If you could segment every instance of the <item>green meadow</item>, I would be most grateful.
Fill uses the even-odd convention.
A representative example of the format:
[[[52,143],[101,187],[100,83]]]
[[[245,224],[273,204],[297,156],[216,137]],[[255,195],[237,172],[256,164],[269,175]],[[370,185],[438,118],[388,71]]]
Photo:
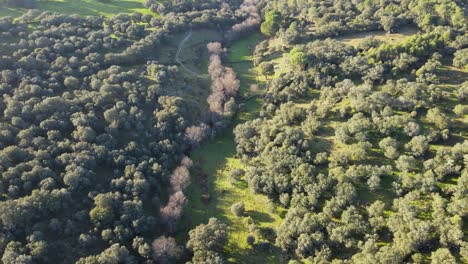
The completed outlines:
[[[236,156],[236,149],[233,131],[235,125],[251,119],[257,116],[262,100],[250,91],[251,84],[262,84],[257,80],[251,57],[252,49],[261,37],[258,33],[247,38],[233,44],[228,50],[228,65],[234,69],[241,83],[241,89],[240,93],[245,99],[240,102],[245,106],[235,118],[232,127],[228,128],[213,140],[207,143],[203,144],[192,153],[191,157],[196,166],[192,171],[192,182],[187,192],[188,201],[183,218],[180,224],[180,228],[187,231],[200,224],[205,223],[212,217],[216,217],[227,224],[229,240],[226,250],[228,261],[232,263],[284,263],[280,251],[274,248],[270,250],[254,250],[247,244],[246,239],[249,234],[254,235],[257,243],[265,242],[269,239],[263,235],[269,230],[274,229],[281,223],[280,215],[284,215],[285,211],[269,201],[266,196],[252,193],[244,180],[233,182],[229,175],[232,170],[242,168],[242,163]],[[231,205],[237,202],[244,202],[246,209],[245,217],[236,217],[230,212]],[[257,227],[257,231],[253,233],[249,231],[247,220],[251,218]],[[181,241],[187,237],[179,237]],[[187,236],[186,232],[179,232]],[[206,176],[206,182],[202,181]]]
[[[45,1],[38,1],[37,8],[38,10],[55,12],[65,14],[76,14],[84,16],[97,16],[101,15],[106,16],[112,16],[119,13],[133,13],[138,12],[144,14],[153,14],[151,11],[143,6],[143,0],[113,0],[108,3],[103,3],[96,0],[49,0]],[[17,17],[28,11],[25,9],[0,7],[0,16],[8,16]]]

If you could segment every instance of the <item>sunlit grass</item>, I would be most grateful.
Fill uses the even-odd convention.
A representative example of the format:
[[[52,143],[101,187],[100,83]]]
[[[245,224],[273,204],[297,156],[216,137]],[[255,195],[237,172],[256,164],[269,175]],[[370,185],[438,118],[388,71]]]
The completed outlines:
[[[401,28],[398,32],[392,33],[387,33],[383,31],[372,31],[353,33],[348,34],[335,38],[338,40],[349,45],[356,47],[364,40],[368,37],[372,37],[383,42],[393,44],[398,43],[413,35],[414,35],[418,32],[418,28],[411,26]]]
[[[37,4],[37,9],[43,11],[48,11],[66,14],[77,14],[83,16],[94,16],[101,15],[110,17],[119,13],[134,13],[138,12],[144,14],[148,14],[155,15],[151,11],[143,6],[144,0],[112,0],[108,3],[103,3],[96,0],[51,0],[49,1],[39,1]],[[26,12],[27,12],[27,9],[15,8],[0,8],[0,16],[10,16],[17,17]]]
[[[280,251],[265,252],[254,250],[247,244],[246,239],[250,233],[245,218],[251,217],[259,229],[268,227],[275,228],[282,222],[278,213],[272,213],[270,209],[274,208],[280,212],[284,210],[270,203],[266,196],[253,193],[248,187],[246,181],[232,182],[229,176],[229,172],[237,168],[243,168],[243,164],[236,156],[236,145],[234,139],[233,129],[236,124],[252,119],[258,114],[262,101],[256,97],[251,97],[243,102],[244,106],[240,113],[235,117],[234,125],[226,129],[212,141],[204,144],[195,150],[190,157],[201,168],[192,170],[192,185],[186,193],[189,201],[180,225],[181,229],[187,231],[202,223],[206,223],[210,217],[216,217],[228,225],[229,241],[225,250],[229,262],[236,263],[283,263]],[[248,93],[250,85],[258,82],[254,73],[250,55],[254,46],[258,41],[261,35],[255,34],[248,38],[237,42],[229,48],[228,63],[235,71],[241,82],[241,94]],[[236,217],[229,211],[232,204],[240,201],[244,202],[246,209],[246,217]],[[207,177],[207,184],[200,183],[200,177],[204,173]],[[203,201],[202,196],[208,194],[210,198],[209,201]],[[256,238],[259,243],[265,240],[257,234]],[[180,236],[179,240],[183,241],[187,238]],[[206,192],[203,185],[208,187]]]
[[[23,13],[23,11],[19,9],[13,8],[9,8],[2,6],[0,6],[0,17],[10,16],[13,17],[17,17],[22,15]]]

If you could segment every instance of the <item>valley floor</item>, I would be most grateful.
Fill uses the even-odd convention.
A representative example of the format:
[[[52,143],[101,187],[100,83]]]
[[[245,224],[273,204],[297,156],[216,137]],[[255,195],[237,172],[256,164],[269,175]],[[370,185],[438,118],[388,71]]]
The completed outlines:
[[[259,112],[262,100],[250,90],[250,86],[259,82],[255,74],[251,57],[252,49],[260,39],[260,34],[254,34],[248,38],[234,43],[228,50],[228,65],[234,69],[241,82],[240,94],[244,100],[240,102],[245,106],[235,118],[232,127],[226,129],[213,140],[202,145],[191,154],[191,158],[197,166],[192,173],[192,183],[187,192],[188,202],[180,227],[187,232],[179,232],[187,236],[188,231],[198,225],[207,222],[209,218],[215,217],[225,222],[228,226],[229,241],[226,250],[228,260],[233,263],[284,263],[280,251],[274,248],[254,251],[246,242],[246,238],[250,234],[247,222],[252,219],[260,233],[269,233],[270,228],[276,228],[281,222],[281,215],[285,214],[284,210],[269,202],[266,196],[252,193],[244,181],[239,181],[234,183],[230,180],[229,173],[235,169],[242,168],[241,162],[236,156],[236,148],[234,140],[233,128],[238,124],[254,118]],[[231,205],[237,202],[244,202],[246,209],[246,216],[240,218],[233,215],[230,210]],[[260,234],[256,238],[258,244],[268,239]]]

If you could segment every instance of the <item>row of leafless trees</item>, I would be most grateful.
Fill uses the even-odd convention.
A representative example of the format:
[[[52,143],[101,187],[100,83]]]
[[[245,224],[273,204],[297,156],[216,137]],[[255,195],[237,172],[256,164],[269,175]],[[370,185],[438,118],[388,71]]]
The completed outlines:
[[[178,221],[182,215],[184,206],[187,200],[183,192],[190,183],[190,172],[189,170],[193,163],[186,155],[181,161],[180,165],[176,167],[171,176],[170,180],[171,190],[171,194],[166,205],[160,208],[160,216],[167,229],[167,233],[172,234],[176,231]],[[181,249],[172,237],[161,236],[153,241],[153,248],[154,258],[158,264],[169,263],[171,258],[177,257],[180,253]]]
[[[172,192],[166,205],[160,209],[160,215],[163,222],[166,226],[169,233],[173,233],[175,231],[177,223],[182,214],[184,206],[186,202],[186,198],[182,191],[190,184],[190,174],[189,169],[192,165],[192,161],[188,157],[184,157],[181,162],[180,166],[177,167],[172,174],[170,180]]]
[[[207,99],[210,109],[210,111],[221,116],[233,112],[236,105],[234,99],[240,86],[239,81],[233,69],[222,65],[222,56],[225,51],[222,47],[221,43],[215,42],[207,44],[210,55],[210,60],[208,71],[212,82],[211,86],[212,92]],[[190,174],[189,169],[193,163],[188,157],[184,157],[180,165],[173,172],[170,180],[172,192],[166,205],[160,209],[161,219],[166,226],[169,234],[175,232],[178,221],[182,215],[184,206],[186,202],[186,198],[183,192],[186,187],[190,184]],[[240,23],[234,25],[226,35],[226,40],[231,41],[239,37],[248,32],[260,24],[261,20],[259,15],[257,6],[260,0],[245,0],[239,9],[248,17]],[[153,247],[154,257],[157,263],[169,263],[170,259],[175,257],[180,254],[181,248],[176,244],[175,239],[171,237],[161,236],[153,241]],[[187,140],[191,143],[192,147],[196,146],[210,134],[210,127],[205,123],[200,123],[200,125],[196,125],[186,128],[186,134]]]
[[[222,57],[225,52],[220,42],[207,43],[207,47],[210,54],[210,62],[208,67],[208,71],[212,82],[211,87],[212,91],[207,100],[211,112],[216,115],[223,116],[231,114],[235,111],[236,106],[235,99],[240,86],[240,83],[233,69],[222,65]],[[182,215],[184,206],[187,200],[183,192],[186,187],[190,184],[190,174],[189,170],[193,163],[188,157],[184,157],[179,165],[173,172],[170,179],[171,189],[171,194],[166,205],[160,208],[160,214],[162,221],[165,225],[169,234],[173,234],[176,230],[178,221]],[[153,245],[154,258],[157,263],[169,263],[171,259],[180,254],[181,249],[172,237],[161,236],[153,241]],[[196,146],[208,136],[210,132],[210,127],[204,122],[187,128],[185,132],[187,140],[191,143],[192,147]],[[244,22],[234,26],[231,31],[242,32],[245,23],[251,23],[250,19],[256,15],[252,5],[246,4],[252,2],[258,2],[258,0],[246,0],[241,8],[252,15]]]
[[[238,91],[240,84],[235,73],[232,68],[223,66],[222,63],[222,56],[225,51],[220,43],[214,42],[207,45],[210,55],[210,63],[208,69],[212,82],[212,92],[207,100],[211,111],[213,115],[207,115],[206,121],[209,123],[216,123],[218,118],[227,114],[231,114],[235,111],[237,106],[234,99]],[[255,29],[261,22],[261,18],[259,12],[259,5],[262,0],[244,0],[239,10],[246,18],[245,20],[232,26],[232,28],[226,33],[225,37],[228,43]],[[186,137],[192,148],[196,146],[202,141],[212,134],[211,128],[217,129],[217,125],[210,128],[205,122],[200,124],[191,126],[186,129]]]
[[[259,5],[261,2],[261,0],[244,0],[241,6],[239,11],[247,17],[246,19],[241,22],[234,25],[232,27],[226,34],[226,39],[228,43],[250,32],[259,26],[261,22],[261,18],[259,12]]]
[[[217,42],[207,43],[207,48],[210,55],[210,60],[208,68],[208,72],[211,78],[211,93],[207,99],[210,112],[200,119],[204,120],[198,125],[194,125],[186,128],[185,135],[192,148],[196,147],[200,143],[211,135],[212,137],[216,131],[225,127],[228,122],[225,117],[230,116],[235,113],[237,106],[235,99],[240,86],[240,83],[233,69],[222,65],[222,58],[225,53],[225,49],[223,49],[221,43]]]
[[[235,97],[240,87],[240,83],[233,69],[222,65],[222,56],[224,52],[220,43],[216,42],[213,42],[206,45],[210,53],[210,62],[208,68],[208,72],[212,80],[211,89],[212,91],[207,100],[211,111],[221,115],[234,113],[236,106],[235,101]]]

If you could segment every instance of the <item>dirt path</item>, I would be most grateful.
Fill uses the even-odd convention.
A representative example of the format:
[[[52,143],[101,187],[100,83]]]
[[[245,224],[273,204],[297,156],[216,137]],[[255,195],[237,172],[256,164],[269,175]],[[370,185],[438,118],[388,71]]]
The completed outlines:
[[[189,32],[181,42],[179,43],[177,51],[175,57],[176,62],[186,71],[191,74],[195,76],[199,77],[199,74],[193,71],[186,66],[180,59],[180,53],[183,47],[187,41],[191,38],[192,34],[192,30],[189,31]]]

